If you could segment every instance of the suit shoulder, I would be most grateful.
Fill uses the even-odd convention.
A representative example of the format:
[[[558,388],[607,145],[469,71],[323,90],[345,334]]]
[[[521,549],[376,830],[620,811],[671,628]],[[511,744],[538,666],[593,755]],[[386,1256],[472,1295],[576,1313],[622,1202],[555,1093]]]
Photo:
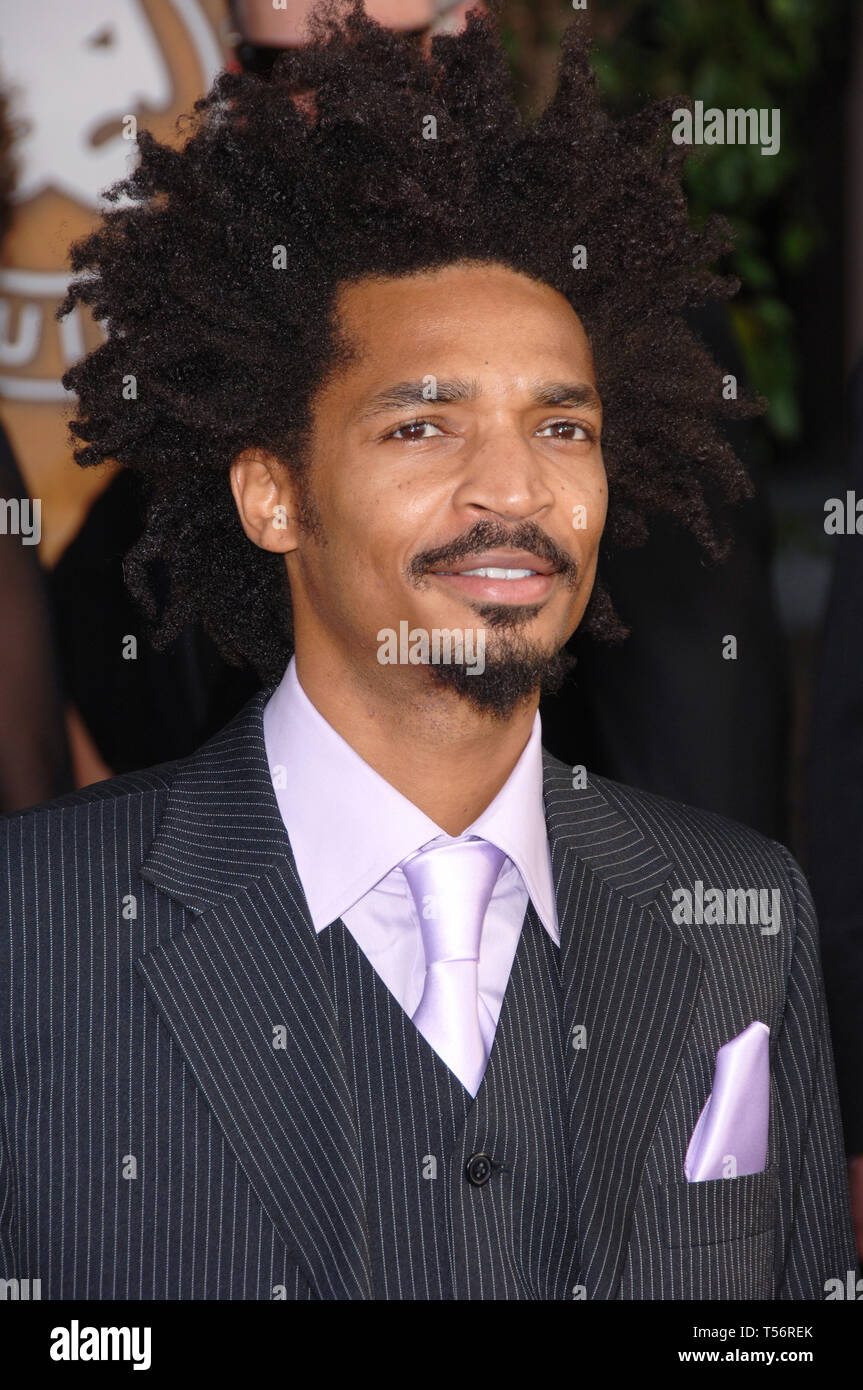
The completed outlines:
[[[719,813],[603,778],[594,778],[607,798],[615,803],[660,844],[673,863],[685,873],[713,872],[720,881],[764,875],[794,887],[795,898],[808,892],[803,873],[790,851],[785,846],[752,827]]]
[[[732,872],[743,867],[769,866],[773,872],[802,876],[802,872],[788,849],[762,832],[722,814],[592,773],[587,771],[587,792],[572,791],[572,769],[546,753],[546,766],[558,790],[574,798],[591,792],[637,826],[639,830],[659,845],[673,864],[690,869],[702,864],[716,862]]]
[[[681,828],[689,828],[692,833],[718,837],[727,841],[744,840],[753,846],[757,844],[775,849],[778,845],[762,832],[721,813],[687,803],[680,800],[591,774],[589,779],[601,788],[607,797],[645,820]]]
[[[159,803],[165,798],[178,769],[187,759],[178,759],[141,770],[116,776],[19,811],[0,816],[0,835],[3,839],[37,837],[47,828],[71,821],[83,824],[108,803],[113,810],[128,809],[129,803],[149,801]]]

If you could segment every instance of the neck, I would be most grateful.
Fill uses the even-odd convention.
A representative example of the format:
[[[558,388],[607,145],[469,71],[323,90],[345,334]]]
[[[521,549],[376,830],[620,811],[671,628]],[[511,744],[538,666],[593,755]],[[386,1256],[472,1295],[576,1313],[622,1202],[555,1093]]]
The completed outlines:
[[[529,739],[539,699],[538,694],[519,704],[509,719],[501,720],[479,711],[455,692],[425,682],[419,669],[416,686],[387,683],[376,671],[371,679],[360,668],[335,667],[319,654],[304,652],[297,645],[296,672],[305,694],[324,718],[374,770],[450,835],[460,835],[493,800],[509,777]]]

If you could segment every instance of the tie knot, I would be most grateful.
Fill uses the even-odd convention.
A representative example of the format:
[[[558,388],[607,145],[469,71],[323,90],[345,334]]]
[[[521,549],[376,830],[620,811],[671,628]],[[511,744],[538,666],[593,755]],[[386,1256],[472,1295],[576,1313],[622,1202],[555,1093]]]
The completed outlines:
[[[483,839],[434,846],[408,857],[402,864],[419,916],[427,965],[450,960],[478,960],[483,923],[493,890],[506,856],[500,849]]]

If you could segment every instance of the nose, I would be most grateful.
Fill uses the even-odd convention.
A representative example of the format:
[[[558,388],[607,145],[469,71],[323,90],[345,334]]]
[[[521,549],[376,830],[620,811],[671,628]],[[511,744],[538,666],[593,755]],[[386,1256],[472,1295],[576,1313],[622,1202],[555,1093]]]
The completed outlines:
[[[531,518],[555,506],[555,494],[549,482],[541,460],[518,428],[501,426],[485,434],[464,458],[464,470],[453,496],[453,504],[458,508],[493,513],[510,521]]]

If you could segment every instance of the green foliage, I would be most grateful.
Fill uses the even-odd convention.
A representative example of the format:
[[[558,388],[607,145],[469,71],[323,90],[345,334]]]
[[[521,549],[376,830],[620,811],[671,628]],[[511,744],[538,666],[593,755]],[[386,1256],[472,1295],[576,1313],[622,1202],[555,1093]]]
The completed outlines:
[[[799,366],[794,317],[782,294],[822,243],[823,219],[811,188],[813,104],[826,70],[839,74],[848,44],[855,0],[589,0],[588,9],[597,46],[594,64],[611,109],[626,115],[652,97],[687,95],[708,107],[780,110],[781,145],[775,156],[762,155],[757,145],[696,146],[686,166],[685,181],[696,221],[715,211],[726,216],[734,231],[737,244],[728,268],[741,279],[742,289],[731,310],[731,319],[751,386],[770,400],[768,423],[778,441],[793,441],[799,433],[797,386]],[[569,0],[510,0],[505,7],[506,22],[528,99],[540,100],[544,94],[530,80],[531,66],[546,74],[548,47],[556,47],[573,10]]]

